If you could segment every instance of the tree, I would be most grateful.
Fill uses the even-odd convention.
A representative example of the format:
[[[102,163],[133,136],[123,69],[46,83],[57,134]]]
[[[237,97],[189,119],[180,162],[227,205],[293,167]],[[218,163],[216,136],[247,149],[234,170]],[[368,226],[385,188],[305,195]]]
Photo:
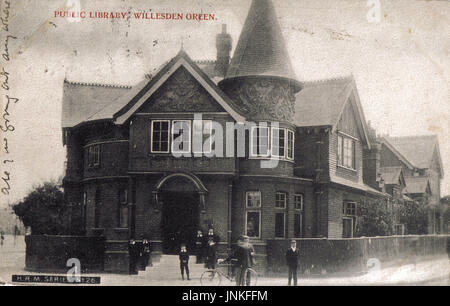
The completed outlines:
[[[400,223],[405,224],[406,228],[406,233],[410,235],[420,235],[427,234],[428,214],[426,205],[417,201],[408,201],[399,205],[399,211],[398,209]]]
[[[389,204],[382,200],[370,200],[366,199],[365,201],[361,201],[359,211],[359,215],[355,233],[355,237],[363,237],[388,236],[393,234],[394,215],[393,214],[392,209],[389,208]]]
[[[59,235],[68,233],[69,227],[69,211],[60,185],[54,182],[47,182],[34,188],[23,200],[16,203],[12,207],[15,213],[26,227],[31,227],[32,234],[37,235],[47,234],[50,235]]]

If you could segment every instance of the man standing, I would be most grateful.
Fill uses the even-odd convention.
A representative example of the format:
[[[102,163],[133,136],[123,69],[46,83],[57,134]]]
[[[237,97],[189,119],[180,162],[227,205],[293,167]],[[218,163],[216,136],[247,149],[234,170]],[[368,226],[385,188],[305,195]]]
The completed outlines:
[[[248,236],[240,236],[238,239],[237,246],[233,253],[226,259],[225,258],[224,262],[229,262],[235,260],[236,262],[235,266],[237,274],[236,277],[236,282],[237,286],[242,286],[250,284],[250,274],[248,274],[246,279],[246,283],[244,283],[245,275],[246,270],[254,265],[254,258],[255,252],[253,246],[250,244]]]
[[[295,240],[291,240],[291,246],[286,252],[286,262],[288,266],[289,271],[288,280],[288,286],[291,286],[292,277],[294,280],[294,286],[297,286],[297,273],[299,257],[300,256],[299,251],[296,247],[296,242]]]
[[[203,232],[200,228],[197,232],[196,241],[195,243],[196,247],[196,264],[203,263],[203,259],[205,251],[205,240],[203,236]]]
[[[188,282],[190,280],[189,273],[189,255],[185,244],[182,244],[181,247],[180,254],[179,252],[180,267],[182,278],[183,281],[184,279],[184,272],[186,272]]]

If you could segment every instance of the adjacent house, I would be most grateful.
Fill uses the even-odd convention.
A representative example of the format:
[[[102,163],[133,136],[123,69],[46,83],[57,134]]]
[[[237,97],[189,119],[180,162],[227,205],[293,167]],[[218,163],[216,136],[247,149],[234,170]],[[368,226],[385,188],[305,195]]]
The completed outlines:
[[[428,233],[438,233],[442,232],[443,222],[439,208],[439,202],[441,197],[440,188],[441,180],[444,174],[437,136],[432,135],[430,136],[388,137],[381,137],[378,141],[381,145],[381,151],[380,164],[382,168],[397,169],[401,168],[405,185],[402,191],[403,196],[421,203],[429,208]],[[382,178],[386,181],[390,181],[391,177],[385,172]]]

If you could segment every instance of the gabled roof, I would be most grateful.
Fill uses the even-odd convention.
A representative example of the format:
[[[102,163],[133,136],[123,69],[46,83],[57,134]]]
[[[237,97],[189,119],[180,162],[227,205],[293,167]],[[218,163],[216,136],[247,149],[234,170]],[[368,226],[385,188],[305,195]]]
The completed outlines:
[[[232,59],[226,76],[224,81],[235,78],[253,76],[257,76],[278,77],[291,80],[298,88],[300,87],[295,75],[276,14],[274,6],[271,0],[253,0]]]
[[[239,109],[235,104],[188,56],[182,49],[175,57],[171,60],[149,81],[142,82],[136,86],[128,93],[117,100],[115,104],[122,106],[120,107],[114,115],[115,123],[119,124],[123,124],[152,94],[156,92],[159,87],[163,85],[168,78],[180,67],[183,66],[235,120],[239,122],[245,122],[245,117],[240,113]]]
[[[409,194],[431,194],[431,189],[429,181],[430,180],[426,177],[405,177],[406,187],[406,193]]]
[[[419,136],[397,137],[384,137],[384,140],[390,144],[395,149],[394,153],[396,153],[406,160],[409,164],[416,168],[425,169],[430,168],[432,163],[433,157],[435,151],[438,156],[438,160],[441,171],[441,175],[443,175],[443,168],[442,161],[440,155],[439,148],[438,139],[436,135],[431,135],[427,136]]]
[[[63,89],[62,112],[62,128],[69,128],[74,127],[84,122],[94,121],[100,119],[111,119],[113,113],[100,117],[96,116],[96,114],[109,105],[113,100],[129,91],[132,87],[116,85],[107,85],[91,83],[77,83],[64,80]]]
[[[356,85],[353,76],[338,78],[305,83],[303,88],[296,96],[295,113],[293,123],[300,127],[329,126],[335,129],[341,117],[347,103],[352,103],[353,107],[356,112],[357,124],[364,142],[370,146],[367,123],[363,112]]]
[[[379,171],[380,171],[381,176],[385,184],[390,185],[405,184],[405,181],[402,170],[404,168],[400,167],[380,167]]]

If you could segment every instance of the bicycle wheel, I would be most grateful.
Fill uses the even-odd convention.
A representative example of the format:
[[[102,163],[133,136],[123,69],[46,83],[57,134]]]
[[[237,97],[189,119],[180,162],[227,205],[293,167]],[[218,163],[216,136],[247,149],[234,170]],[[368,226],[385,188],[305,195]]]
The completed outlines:
[[[202,286],[219,286],[221,282],[221,275],[217,272],[214,270],[208,270],[204,272],[203,272],[200,279],[200,282]]]
[[[247,268],[244,275],[244,286],[256,286],[258,278],[258,275],[256,271],[250,268]]]

